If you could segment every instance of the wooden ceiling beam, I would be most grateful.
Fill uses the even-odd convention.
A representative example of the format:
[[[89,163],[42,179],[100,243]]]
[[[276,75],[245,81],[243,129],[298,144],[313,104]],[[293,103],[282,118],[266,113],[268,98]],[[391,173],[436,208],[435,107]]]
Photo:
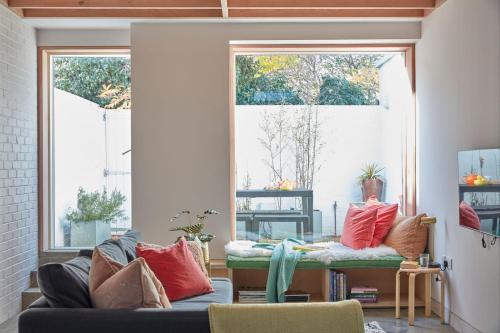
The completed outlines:
[[[354,10],[344,9],[233,9],[229,8],[229,17],[236,18],[281,18],[285,17],[292,18],[420,18],[424,16],[424,9],[406,9],[402,10],[398,9],[358,9]]]
[[[96,9],[100,8],[105,9],[133,9],[137,8],[142,9],[157,9],[168,8],[172,9],[187,8],[220,8],[220,0],[9,0],[8,3],[10,8],[50,8],[73,9],[81,8],[92,9]]]
[[[228,4],[229,8],[250,8],[255,9],[272,7],[273,8],[304,8],[317,9],[321,8],[350,9],[431,9],[435,7],[436,0],[228,0]]]
[[[24,9],[24,17],[29,18],[215,18],[222,17],[221,8],[217,9]]]
[[[10,8],[8,4],[7,0],[0,0],[0,6],[2,6],[6,7],[15,14],[21,17],[23,17],[23,10],[19,8]]]

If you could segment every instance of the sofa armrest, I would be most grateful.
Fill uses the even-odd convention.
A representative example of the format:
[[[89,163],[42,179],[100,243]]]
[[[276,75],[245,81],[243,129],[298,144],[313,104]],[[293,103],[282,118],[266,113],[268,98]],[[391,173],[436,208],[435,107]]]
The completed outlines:
[[[173,333],[183,332],[190,333],[210,333],[208,314],[206,310],[195,311],[155,309],[119,310],[77,309],[35,308],[24,311],[19,317],[19,333],[86,333],[90,332],[95,333],[124,332]]]

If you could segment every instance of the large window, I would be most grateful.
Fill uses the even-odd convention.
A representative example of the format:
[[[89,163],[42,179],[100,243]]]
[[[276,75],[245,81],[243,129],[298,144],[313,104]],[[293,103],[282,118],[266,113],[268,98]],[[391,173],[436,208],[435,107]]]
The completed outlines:
[[[43,85],[40,120],[42,132],[43,194],[42,203],[44,244],[47,249],[79,248],[92,247],[106,239],[119,234],[131,226],[131,143],[130,58],[127,50],[45,50],[40,54],[43,73],[40,73]]]
[[[240,49],[234,52],[234,135],[235,239],[270,240],[291,237],[312,241],[330,240],[341,234],[346,213],[351,204],[361,205],[373,194],[379,201],[399,204],[401,212],[411,211],[411,199],[408,172],[410,154],[408,147],[413,132],[407,128],[412,126],[413,102],[412,81],[408,74],[408,53],[406,49],[349,51],[329,49],[311,51],[282,49],[277,47],[271,50]]]

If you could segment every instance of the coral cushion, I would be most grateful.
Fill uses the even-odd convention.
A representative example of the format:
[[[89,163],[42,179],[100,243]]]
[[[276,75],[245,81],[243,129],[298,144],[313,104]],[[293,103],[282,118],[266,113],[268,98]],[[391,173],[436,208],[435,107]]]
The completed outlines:
[[[464,201],[462,201],[459,206],[460,225],[478,230],[480,229],[480,219],[475,210],[468,204]]]
[[[375,226],[375,222],[377,213],[377,209],[366,209],[360,208],[354,205],[351,205],[346,215],[342,235],[340,240],[343,245],[356,249],[360,249],[369,247],[372,241]]]
[[[372,241],[370,247],[376,247],[382,244],[385,238],[391,229],[395,220],[398,210],[398,204],[390,204],[377,207],[377,213],[374,232]]]
[[[149,266],[164,286],[167,295],[169,300],[173,301],[208,293],[214,291],[209,280],[204,274],[188,248],[187,242],[183,237],[176,245],[160,248],[152,248],[136,247],[137,256],[144,258]]]
[[[415,260],[425,250],[427,243],[428,230],[426,225],[421,225],[421,219],[425,214],[407,217],[403,216],[398,216],[394,222],[393,226],[386,238],[384,244],[393,248],[402,256],[403,256],[410,260]]]
[[[203,253],[203,251],[200,244],[196,241],[187,241],[187,245],[195,260],[204,274],[204,275],[208,277],[209,275],[205,265],[205,261]],[[165,246],[160,245],[141,242],[138,242],[136,246],[142,248],[164,248]]]

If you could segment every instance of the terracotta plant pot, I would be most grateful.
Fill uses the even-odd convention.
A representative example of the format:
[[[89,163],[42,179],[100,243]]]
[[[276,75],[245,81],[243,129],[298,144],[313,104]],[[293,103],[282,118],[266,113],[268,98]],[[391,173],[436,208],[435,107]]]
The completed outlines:
[[[380,179],[368,179],[363,181],[361,186],[362,190],[362,194],[363,200],[365,203],[369,197],[375,195],[379,201],[383,201],[382,198],[382,193],[384,182]]]

